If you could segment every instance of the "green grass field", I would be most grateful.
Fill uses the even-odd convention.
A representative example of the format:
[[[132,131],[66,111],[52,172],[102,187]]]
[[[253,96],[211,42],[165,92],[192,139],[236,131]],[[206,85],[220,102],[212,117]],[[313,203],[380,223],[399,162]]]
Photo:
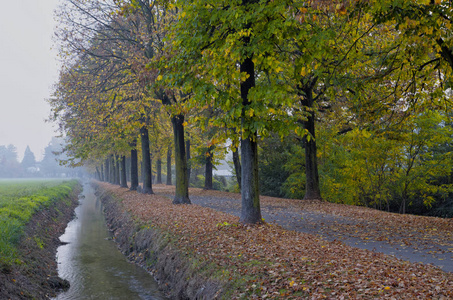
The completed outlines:
[[[0,180],[0,265],[10,265],[14,263],[20,263],[17,251],[17,246],[24,233],[24,228],[35,212],[47,207],[56,201],[67,199],[73,189],[77,184],[76,180],[65,181],[61,180],[56,180],[31,179],[27,180]]]

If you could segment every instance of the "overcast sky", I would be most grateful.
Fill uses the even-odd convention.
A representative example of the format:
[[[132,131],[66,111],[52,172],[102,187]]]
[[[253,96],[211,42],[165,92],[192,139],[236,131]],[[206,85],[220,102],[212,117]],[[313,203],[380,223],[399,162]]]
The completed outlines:
[[[20,160],[28,144],[38,160],[41,159],[44,149],[50,141],[52,136],[56,135],[53,126],[43,121],[50,115],[50,107],[44,100],[50,97],[52,84],[56,82],[58,74],[58,70],[55,50],[51,50],[54,25],[53,12],[59,0],[13,0],[11,1],[2,1],[0,13],[0,145],[14,144],[17,148]]]

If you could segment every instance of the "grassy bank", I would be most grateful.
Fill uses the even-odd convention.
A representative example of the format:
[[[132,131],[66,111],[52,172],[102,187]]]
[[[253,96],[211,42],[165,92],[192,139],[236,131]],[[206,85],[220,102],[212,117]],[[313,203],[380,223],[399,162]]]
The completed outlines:
[[[18,252],[18,246],[21,239],[24,235],[25,227],[35,213],[52,205],[57,201],[65,200],[68,205],[70,203],[69,196],[73,190],[79,183],[75,180],[68,181],[56,180],[0,180],[0,265],[4,267],[10,266],[13,264],[21,264],[21,258]],[[42,241],[35,237],[35,242],[41,247],[43,247]]]
[[[351,247],[337,241],[330,242],[308,234],[286,230],[277,225],[269,224],[254,226],[241,225],[237,217],[208,208],[195,205],[171,205],[171,199],[157,195],[144,195],[101,182],[101,187],[113,195],[111,202],[116,202],[121,212],[110,215],[108,220],[119,244],[130,258],[150,267],[160,282],[161,286],[169,292],[173,298],[183,298],[262,299],[266,298],[307,299],[451,299],[453,295],[453,275],[432,266],[404,261],[383,254]],[[128,221],[124,215],[129,215],[134,222]]]

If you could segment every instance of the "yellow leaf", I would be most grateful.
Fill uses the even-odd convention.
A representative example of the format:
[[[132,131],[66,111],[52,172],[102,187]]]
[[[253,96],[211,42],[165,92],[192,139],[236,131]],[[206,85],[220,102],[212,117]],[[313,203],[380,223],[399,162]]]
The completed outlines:
[[[388,290],[390,290],[390,288],[391,287],[387,286],[383,289]]]
[[[300,74],[301,76],[305,76],[307,74],[306,69],[307,68],[303,67],[302,66]]]
[[[158,75],[157,77],[157,81],[163,80],[161,79],[163,78],[162,75]]]
[[[188,122],[187,121],[182,124],[184,127],[188,125]]]
[[[290,282],[290,287],[292,287],[293,286],[295,282],[293,281]]]

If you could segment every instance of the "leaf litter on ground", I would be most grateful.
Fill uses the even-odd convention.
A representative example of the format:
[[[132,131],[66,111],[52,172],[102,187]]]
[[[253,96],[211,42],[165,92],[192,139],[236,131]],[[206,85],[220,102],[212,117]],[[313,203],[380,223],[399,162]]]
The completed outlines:
[[[348,246],[339,241],[328,241],[315,235],[288,230],[274,224],[246,225],[240,224],[238,217],[209,208],[196,205],[173,205],[170,198],[159,195],[145,195],[105,183],[99,183],[103,188],[117,195],[122,201],[125,208],[142,222],[172,233],[177,239],[177,247],[188,255],[196,255],[202,261],[211,261],[224,275],[223,280],[237,282],[231,286],[238,288],[233,293],[233,298],[342,299],[453,299],[453,274],[445,272],[434,266],[400,260],[394,257],[371,251]],[[451,220],[411,216],[404,216],[376,211],[369,211],[363,208],[322,202],[308,202],[268,197],[261,197],[262,204],[279,206],[288,205],[316,212],[334,214],[361,219],[368,219],[385,228],[404,226],[412,226],[412,229],[397,229],[397,234],[405,234],[415,232],[430,235],[435,238],[444,233],[447,240],[451,239]],[[209,195],[226,199],[238,199],[239,194],[197,189],[190,189],[190,195]],[[164,194],[174,193],[174,187],[154,184],[153,189]]]

